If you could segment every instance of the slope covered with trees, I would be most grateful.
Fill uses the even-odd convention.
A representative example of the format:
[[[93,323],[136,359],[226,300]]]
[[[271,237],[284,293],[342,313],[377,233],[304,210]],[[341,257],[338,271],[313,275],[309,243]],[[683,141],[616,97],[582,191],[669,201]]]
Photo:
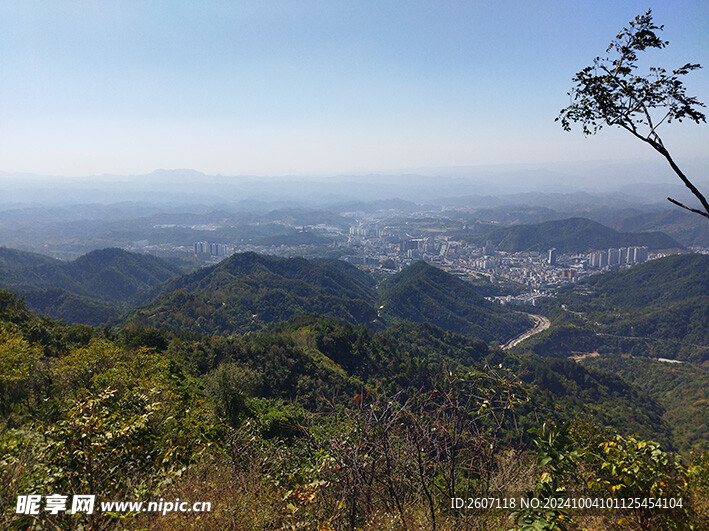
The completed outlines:
[[[155,300],[128,317],[128,322],[143,323],[183,333],[202,334],[226,334],[258,330],[270,323],[282,321],[300,313],[315,313],[339,318],[378,329],[388,324],[408,321],[434,324],[446,330],[489,341],[505,341],[531,326],[526,316],[486,300],[470,285],[452,275],[421,262],[415,263],[378,285],[370,274],[342,261],[295,258],[289,259],[245,253],[232,256],[218,264],[172,280],[159,288]]]
[[[71,262],[63,262],[13,250],[11,261],[9,252],[5,253],[4,267],[0,271],[0,286],[24,295],[35,311],[71,322],[79,322],[89,324],[102,324],[116,318],[132,304],[139,300],[140,296],[171,278],[182,274],[179,268],[159,258],[129,252],[119,249],[103,249],[88,253]]]
[[[5,271],[19,269],[27,267],[31,267],[49,263],[58,264],[61,262],[50,257],[35,253],[23,251],[2,246],[0,249],[0,269]]]
[[[670,339],[689,344],[709,346],[709,256],[698,254],[682,254],[651,261],[626,270],[592,276],[576,285],[560,290],[558,301],[572,311],[585,312],[594,323],[598,323],[598,332],[627,337],[646,337],[666,340]]]
[[[620,232],[588,219],[582,218],[571,218],[530,225],[518,225],[494,231],[484,237],[481,242],[490,241],[498,250],[511,252],[530,251],[545,251],[554,247],[560,252],[585,252],[591,249],[603,249],[633,246],[646,246],[650,249],[661,249],[682,248],[682,245],[672,238],[661,232],[642,232],[638,233]]]
[[[407,267],[382,283],[380,287],[379,314],[389,321],[428,322],[450,331],[490,341],[503,342],[517,335],[531,326],[528,318],[522,314],[510,310],[500,305],[485,300],[472,285],[441,270],[420,261]]]
[[[3,282],[5,286],[19,291],[31,289],[62,288],[74,294],[103,300],[109,302],[125,302],[145,290],[151,289],[172,277],[182,274],[179,268],[157,257],[133,253],[120,249],[110,248],[93,251],[70,262],[51,261],[22,268],[15,268],[4,276]]]
[[[532,356],[511,354],[428,324],[400,324],[378,332],[331,318],[300,316],[257,333],[184,341],[154,329],[100,330],[84,326],[67,327],[31,314],[17,297],[0,290],[0,450],[0,493],[6,501],[29,492],[43,496],[60,492],[97,494],[97,502],[120,499],[209,500],[212,510],[201,514],[162,515],[159,522],[171,527],[240,528],[380,528],[395,518],[410,528],[483,528],[551,521],[603,529],[622,516],[630,522],[662,529],[668,521],[697,525],[703,517],[703,480],[709,472],[705,461],[682,464],[656,444],[628,434],[629,430],[671,443],[661,420],[662,408],[642,392],[610,374],[563,361],[550,364]],[[559,495],[561,484],[566,495],[607,497],[621,488],[623,496],[683,496],[686,505],[672,513],[646,509],[589,515],[577,512],[458,511],[450,506],[450,497],[518,496],[523,488],[542,498]],[[114,514],[106,511],[29,515],[6,511],[0,514],[0,526],[121,529],[150,527],[156,520],[144,513]],[[539,436],[526,430],[538,426]],[[654,480],[643,482],[645,472]]]
[[[156,300],[136,312],[129,320],[196,334],[241,332],[263,328],[265,324],[284,320],[299,313],[313,312],[337,317],[356,323],[373,323],[377,318],[373,306],[376,296],[374,279],[368,274],[344,262],[332,260],[308,260],[301,258],[284,258],[247,253],[234,255],[216,265],[199,270],[167,283],[159,289]]]
[[[621,271],[603,273],[559,289],[556,297],[541,301],[535,310],[546,314],[553,321],[551,328],[531,338],[520,347],[542,356],[565,357],[596,352],[624,354],[643,357],[665,358],[701,363],[709,359],[709,283],[709,256],[697,254],[684,254],[665,257]]]
[[[702,452],[709,452],[709,418],[706,413],[709,405],[709,368],[686,363],[670,363],[647,359],[632,358],[627,356],[608,355],[585,359],[583,365],[611,372],[618,375],[631,384],[645,391],[662,405],[664,422],[672,429],[673,439],[679,449],[685,452],[693,451]]]

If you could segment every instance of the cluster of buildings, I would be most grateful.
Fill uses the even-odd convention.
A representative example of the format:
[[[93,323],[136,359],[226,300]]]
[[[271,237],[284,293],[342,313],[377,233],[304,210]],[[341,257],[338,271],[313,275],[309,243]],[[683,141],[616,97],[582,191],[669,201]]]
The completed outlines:
[[[227,256],[233,253],[233,248],[225,244],[213,242],[194,242],[194,254],[198,256],[203,256],[220,257]]]
[[[643,263],[647,261],[649,255],[647,246],[635,247],[612,248],[605,251],[597,251],[589,253],[587,257],[589,267],[593,269],[602,269],[607,267],[625,265],[631,265]]]
[[[510,281],[525,285],[536,290],[547,290],[569,282],[574,282],[599,270],[610,269],[642,263],[649,259],[648,248],[644,246],[613,248],[606,250],[574,255],[564,254],[553,248],[543,252],[537,251],[511,252],[497,251],[491,241],[478,245],[455,239],[444,230],[428,230],[410,226],[407,222],[390,225],[385,222],[357,223],[333,240],[332,246],[346,249],[340,258],[355,265],[373,268],[382,266],[390,271],[398,269],[415,260],[423,260],[464,278],[485,276],[492,280],[497,279]],[[212,262],[235,252],[235,248],[225,244],[214,242],[195,242],[194,255]],[[254,250],[261,252],[288,253],[288,248],[272,250],[255,248],[247,249],[243,245],[240,250]]]
[[[599,270],[625,267],[645,262],[651,257],[648,248],[644,246],[616,248],[579,254],[565,254],[554,248],[543,251],[508,252],[498,251],[490,241],[477,245],[455,239],[445,231],[416,231],[404,222],[396,226],[387,226],[380,223],[367,224],[361,223],[350,228],[346,246],[353,252],[343,259],[353,264],[374,267],[385,262],[396,264],[397,269],[414,260],[423,260],[464,278],[484,275],[491,279],[507,280],[525,285],[535,290],[547,290],[570,282],[574,282]]]
[[[343,260],[358,266],[393,272],[416,260],[422,260],[465,279],[486,277],[492,282],[507,281],[527,286],[530,292],[501,302],[520,302],[512,299],[523,299],[528,302],[552,292],[553,288],[578,280],[599,271],[616,269],[646,262],[653,257],[646,246],[631,246],[574,254],[566,254],[555,248],[539,251],[510,252],[498,251],[491,241],[478,244],[463,239],[471,233],[469,227],[446,217],[439,217],[429,212],[415,213],[391,211],[372,213],[355,213],[357,221],[348,227],[323,225],[314,226],[312,230],[327,238],[330,243],[314,245],[304,244],[259,245],[243,242],[238,247],[213,241],[193,242],[193,248],[185,247],[166,249],[161,246],[150,246],[147,241],[135,242],[142,252],[159,253],[187,253],[208,263],[216,262],[236,252],[252,251],[283,256],[308,255],[316,246],[315,256],[338,256]]]

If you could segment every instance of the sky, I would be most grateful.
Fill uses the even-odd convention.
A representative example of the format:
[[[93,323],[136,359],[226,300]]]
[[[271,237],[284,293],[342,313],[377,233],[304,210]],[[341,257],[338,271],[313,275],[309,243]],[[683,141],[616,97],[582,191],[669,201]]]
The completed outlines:
[[[663,161],[647,146],[622,131],[609,129],[587,138],[578,130],[566,134],[554,119],[568,103],[572,76],[603,52],[618,30],[650,7],[670,46],[647,59],[667,68],[694,61],[707,67],[686,77],[687,92],[709,103],[709,1],[696,1],[450,1],[314,0],[270,1],[30,1],[0,0],[0,171],[66,176],[147,173],[159,168],[191,168],[208,174],[270,176],[408,172],[418,169],[630,159]],[[709,125],[672,124],[662,133],[666,145],[679,161],[709,156]]]

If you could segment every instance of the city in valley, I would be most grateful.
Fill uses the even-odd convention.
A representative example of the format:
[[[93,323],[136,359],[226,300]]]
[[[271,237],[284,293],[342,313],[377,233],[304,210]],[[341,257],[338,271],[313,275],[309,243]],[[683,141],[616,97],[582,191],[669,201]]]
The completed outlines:
[[[412,203],[403,212],[392,208],[375,212],[349,211],[337,212],[338,224],[319,223],[305,224],[295,222],[289,212],[272,212],[284,233],[270,245],[252,243],[253,238],[238,242],[215,238],[182,245],[138,241],[124,245],[127,250],[159,256],[196,259],[205,264],[216,263],[233,254],[248,251],[279,256],[336,257],[364,269],[393,274],[414,261],[421,260],[468,281],[497,285],[501,294],[489,297],[502,303],[526,303],[534,305],[537,298],[552,295],[555,288],[601,272],[617,271],[661,257],[689,251],[709,253],[709,249],[698,245],[686,246],[669,238],[651,245],[630,245],[600,248],[591,241],[580,241],[569,247],[564,232],[569,224],[577,225],[580,219],[550,221],[541,229],[553,234],[514,243],[499,239],[502,229],[510,226],[475,218],[475,212],[437,208],[416,210]],[[154,225],[153,229],[169,232],[178,228],[210,235],[228,231],[230,221],[223,218],[222,223],[185,225],[173,224]],[[545,247],[545,238],[549,241],[561,241],[564,248]],[[324,217],[326,212],[306,211],[300,216]],[[586,230],[593,231],[596,223],[582,219]],[[485,238],[490,233],[497,237],[495,241]],[[260,223],[250,225],[257,232]]]

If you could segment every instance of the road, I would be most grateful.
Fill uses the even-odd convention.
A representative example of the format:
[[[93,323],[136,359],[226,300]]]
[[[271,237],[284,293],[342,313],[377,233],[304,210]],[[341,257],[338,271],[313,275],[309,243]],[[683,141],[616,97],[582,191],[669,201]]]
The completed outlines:
[[[535,325],[530,329],[517,336],[502,346],[503,349],[509,349],[517,345],[528,338],[549,328],[550,322],[547,318],[539,315],[527,314],[535,321]]]

